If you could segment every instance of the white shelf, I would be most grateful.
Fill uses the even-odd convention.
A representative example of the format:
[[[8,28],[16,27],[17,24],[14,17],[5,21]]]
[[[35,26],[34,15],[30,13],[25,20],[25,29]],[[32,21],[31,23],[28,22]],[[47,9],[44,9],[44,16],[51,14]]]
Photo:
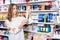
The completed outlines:
[[[1,34],[0,35],[4,36],[8,36],[9,35]]]
[[[56,34],[58,35],[53,36],[52,39],[60,39],[60,35]]]
[[[5,27],[0,27],[0,30],[9,30]]]
[[[1,21],[6,21],[4,20],[0,20]]]
[[[0,11],[1,12],[3,12],[7,13],[9,11]],[[25,11],[17,11],[20,12],[27,12]]]
[[[0,11],[1,12],[9,12],[7,11]]]
[[[27,30],[23,30],[25,31],[37,34],[42,34],[49,35],[49,33],[40,32],[36,32]],[[53,39],[60,39],[60,34],[57,38],[56,36],[54,37],[50,37]]]
[[[6,27],[0,27],[0,28],[7,29]]]
[[[43,12],[58,12],[58,10],[32,10],[32,12],[38,12],[36,13]],[[24,11],[17,11],[20,12],[27,12],[23,10]],[[9,12],[7,11],[0,11],[1,12]]]
[[[31,22],[33,23],[44,24],[54,24],[56,23],[45,22]]]
[[[30,4],[33,4],[33,3],[45,3],[50,1],[47,0],[47,1],[29,1],[29,2],[20,2],[20,3],[15,3],[15,4],[27,4],[30,3]],[[0,5],[9,5],[9,4],[0,4]],[[55,0],[51,0],[51,2],[54,2]],[[13,3],[14,3],[14,2]]]
[[[27,2],[31,4],[36,3],[45,3],[50,1],[29,1],[31,2]],[[56,0],[52,0],[49,2],[54,2]]]
[[[10,4],[0,4],[0,6],[8,5]]]
[[[56,10],[32,10],[32,12],[59,12]]]
[[[27,30],[23,30],[25,31],[37,34],[41,34],[50,35],[48,33],[42,32],[38,32]]]
[[[17,11],[20,12],[27,12],[25,11]]]
[[[56,10],[32,10],[32,12],[38,12],[36,13],[43,12],[59,12]],[[1,12],[9,12],[7,11],[0,11]],[[20,12],[27,12],[25,11],[17,11]]]
[[[30,2],[26,2],[16,3],[14,4],[28,4],[39,3],[45,3],[49,1],[28,1]],[[54,2],[56,0],[51,0],[51,2]]]

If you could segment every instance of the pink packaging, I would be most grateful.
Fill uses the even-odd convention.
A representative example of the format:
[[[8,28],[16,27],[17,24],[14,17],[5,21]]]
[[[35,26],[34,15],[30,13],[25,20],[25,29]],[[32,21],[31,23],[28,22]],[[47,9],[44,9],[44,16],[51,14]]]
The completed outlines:
[[[19,0],[20,3],[22,3],[26,2],[26,0]]]
[[[4,0],[0,0],[0,4],[3,4]]]
[[[3,38],[4,37],[0,36],[0,40],[3,40]]]
[[[28,35],[28,40],[31,40],[33,36],[32,32],[31,34],[30,32]]]

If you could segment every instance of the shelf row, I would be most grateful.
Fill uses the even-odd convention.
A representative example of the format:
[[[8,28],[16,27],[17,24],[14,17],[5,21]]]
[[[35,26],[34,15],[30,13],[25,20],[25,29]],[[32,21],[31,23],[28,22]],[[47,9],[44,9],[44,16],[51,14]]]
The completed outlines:
[[[7,36],[9,35],[1,34],[0,35],[3,36]]]
[[[28,30],[24,30],[24,31],[36,34],[40,34],[49,35],[51,34],[40,32],[36,32]],[[56,35],[54,36],[50,37],[53,39],[60,39],[60,35]]]
[[[17,2],[11,2],[7,1],[7,3],[3,4],[1,3],[0,5],[4,5],[12,3],[19,4],[28,4],[39,3],[43,3],[54,2],[56,0],[46,0],[42,1],[43,0],[39,1],[35,1],[23,2],[20,1],[19,3]]]
[[[58,24],[59,26],[60,23],[56,23],[50,22],[33,22],[31,23],[30,23],[27,25],[32,24],[56,24],[57,25]],[[4,20],[0,20],[1,21],[6,21]]]
[[[35,13],[44,12],[58,12],[58,10],[33,10],[30,12],[34,13],[35,11]],[[0,13],[7,13],[7,11],[3,12],[5,11],[0,11]],[[20,12],[27,12],[25,11],[17,11]]]

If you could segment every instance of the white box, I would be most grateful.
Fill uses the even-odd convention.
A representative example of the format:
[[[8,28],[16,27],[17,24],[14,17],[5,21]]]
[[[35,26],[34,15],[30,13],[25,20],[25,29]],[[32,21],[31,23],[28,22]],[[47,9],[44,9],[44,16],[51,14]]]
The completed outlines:
[[[60,23],[60,16],[57,16],[57,23]]]
[[[10,0],[5,0],[5,4],[10,4]]]

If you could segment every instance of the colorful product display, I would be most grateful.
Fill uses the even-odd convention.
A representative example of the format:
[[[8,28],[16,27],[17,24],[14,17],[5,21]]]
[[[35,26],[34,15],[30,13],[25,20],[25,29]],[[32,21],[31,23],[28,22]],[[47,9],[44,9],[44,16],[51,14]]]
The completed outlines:
[[[4,37],[3,40],[9,40],[8,37]]]
[[[5,0],[0,0],[0,4],[4,4],[5,2]]]
[[[26,13],[22,13],[22,16],[25,17],[26,17]]]
[[[43,26],[38,26],[38,30],[36,31],[40,32],[44,32],[48,33],[52,30],[51,29],[50,25],[47,25],[47,24]]]
[[[0,21],[0,27],[4,27],[4,22],[6,21]]]
[[[38,22],[44,22],[44,15],[46,14],[38,14]]]
[[[26,6],[24,5],[22,5],[22,10],[26,10]]]
[[[1,15],[0,16],[0,20],[5,20],[6,19],[5,16]]]
[[[34,34],[30,33],[28,33],[28,40],[33,40],[33,38]]]
[[[28,38],[25,39],[28,40],[47,40],[47,36],[46,35],[42,35],[31,33],[28,32]],[[44,36],[44,37],[43,38],[43,36]]]
[[[33,40],[33,38],[34,34],[26,32],[24,32],[24,34],[25,38],[29,40]]]
[[[36,4],[32,4],[32,10],[51,10],[52,7],[52,3],[51,5],[49,4],[40,4],[42,5]]]
[[[53,18],[54,17],[58,16],[56,15],[58,14],[49,13],[47,18],[47,22],[51,22],[51,21]]]
[[[18,5],[18,11],[22,10],[21,9],[21,5],[19,3]]]
[[[39,6],[38,4],[33,4],[32,6],[32,10],[38,10]]]
[[[27,40],[28,38],[28,32],[24,32],[24,36]]]
[[[32,1],[52,1],[50,0],[29,0]]]
[[[3,32],[5,33],[3,34],[8,35],[9,33],[9,31],[7,30]]]
[[[36,34],[34,34],[33,40],[41,40],[40,35]]]
[[[54,19],[52,18],[57,16],[57,14],[49,13],[48,13],[47,17],[46,14],[38,14],[38,22],[52,22],[50,21]]]
[[[3,36],[0,36],[0,40],[3,40]]]
[[[55,33],[56,34],[56,31],[58,35],[60,35],[60,29],[59,29],[60,28],[60,25],[57,25],[54,27],[54,30],[56,30]],[[57,29],[57,30],[56,29]]]
[[[49,6],[45,5],[45,10],[49,10],[53,7],[51,6]]]
[[[2,5],[2,13],[3,11],[6,12],[8,11],[8,5]]]
[[[18,4],[18,11],[25,11],[26,10],[26,6],[24,5],[22,5]]]
[[[7,36],[0,36],[0,40],[9,40]]]

